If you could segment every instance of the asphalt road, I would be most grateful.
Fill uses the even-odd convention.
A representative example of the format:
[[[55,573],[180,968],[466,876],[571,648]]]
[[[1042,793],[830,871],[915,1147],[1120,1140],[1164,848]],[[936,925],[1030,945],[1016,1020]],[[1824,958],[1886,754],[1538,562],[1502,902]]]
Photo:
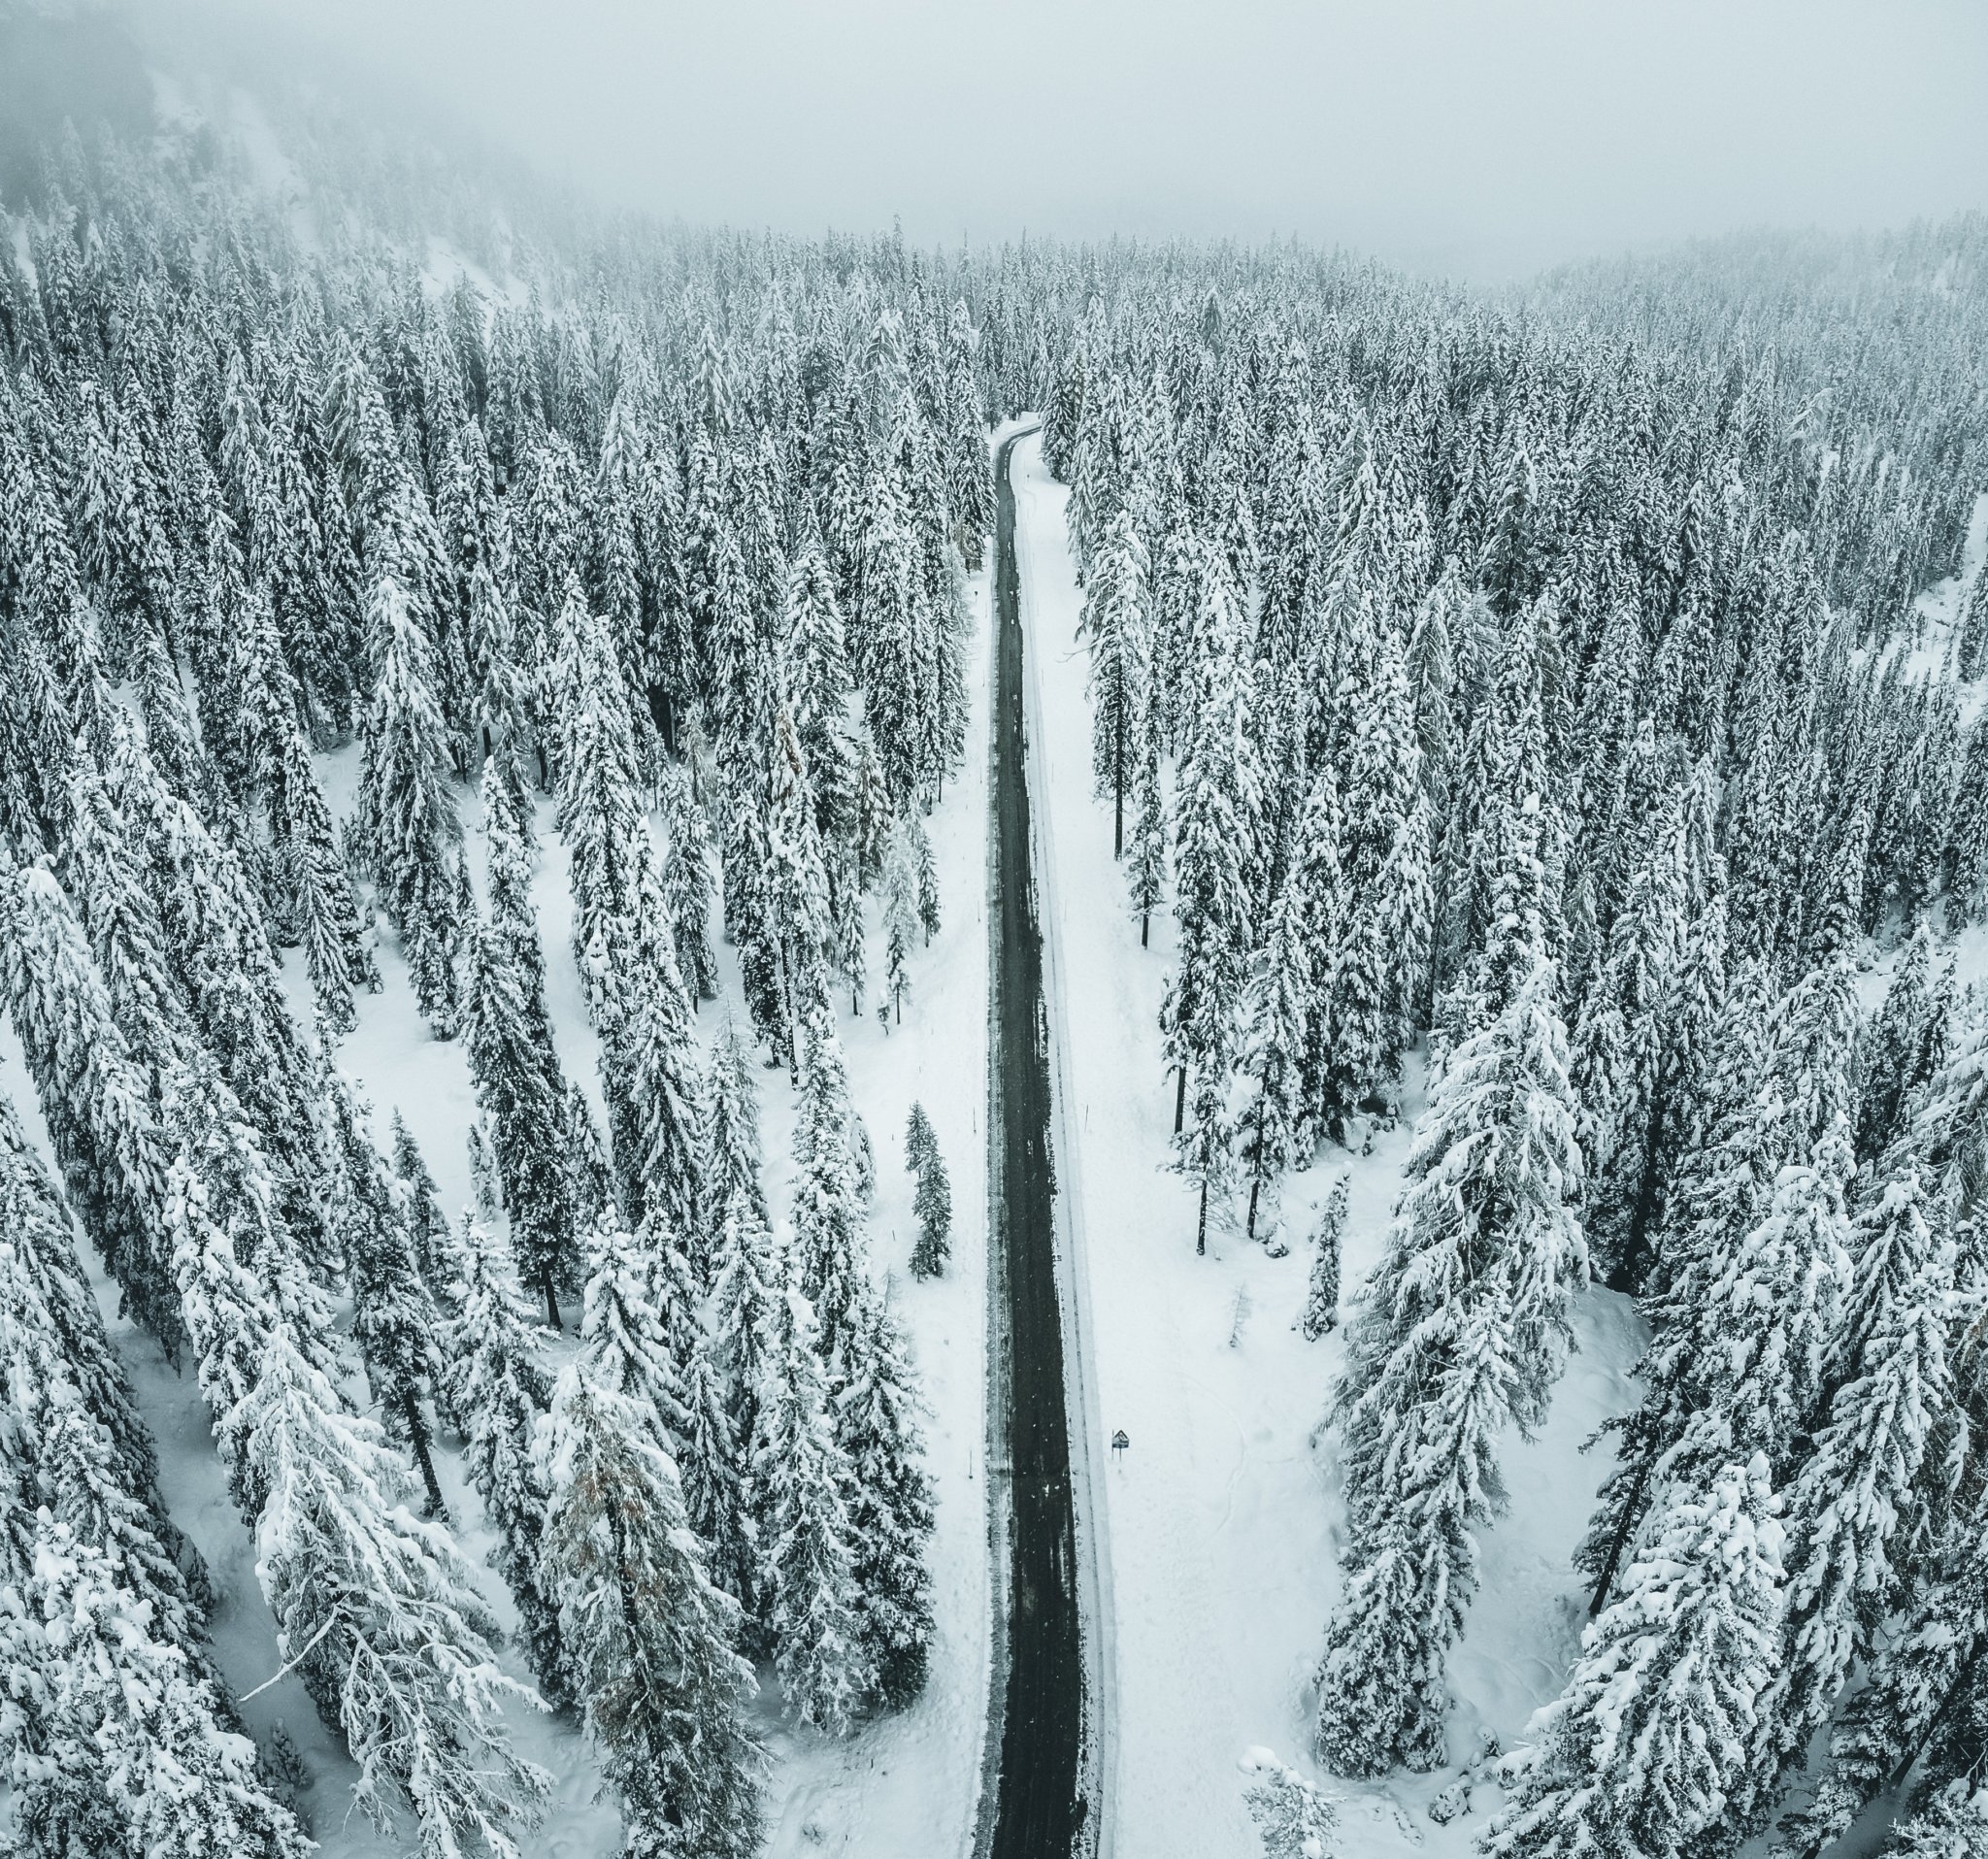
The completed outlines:
[[[1030,804],[1026,780],[1023,640],[1018,612],[1010,439],[998,454],[994,730],[996,906],[990,915],[994,1049],[990,1073],[992,1220],[1006,1288],[1005,1408],[1011,1500],[1007,1677],[990,1859],[1068,1859],[1084,1818],[1078,1780],[1084,1704],[1061,1311],[1055,1277],[1053,1226],[1054,1173],[1048,1136],[1051,1109],[1040,933],[1031,859]]]

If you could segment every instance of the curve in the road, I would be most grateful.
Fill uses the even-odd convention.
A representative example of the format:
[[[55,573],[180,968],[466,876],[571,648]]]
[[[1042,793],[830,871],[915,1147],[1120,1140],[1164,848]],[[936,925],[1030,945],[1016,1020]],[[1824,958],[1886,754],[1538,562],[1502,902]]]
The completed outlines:
[[[989,1743],[998,1736],[999,1753],[979,1844],[988,1859],[1069,1859],[1087,1817],[1081,1782],[1084,1725],[1084,1676],[1064,1361],[1064,1326],[1056,1277],[1053,1161],[1049,1142],[1052,1104],[1026,770],[1023,637],[1020,620],[1010,460],[1018,433],[998,453],[991,883],[990,1222],[997,1288],[992,1401],[996,1449],[1006,1456],[1006,1546],[1005,1656],[997,1670]]]

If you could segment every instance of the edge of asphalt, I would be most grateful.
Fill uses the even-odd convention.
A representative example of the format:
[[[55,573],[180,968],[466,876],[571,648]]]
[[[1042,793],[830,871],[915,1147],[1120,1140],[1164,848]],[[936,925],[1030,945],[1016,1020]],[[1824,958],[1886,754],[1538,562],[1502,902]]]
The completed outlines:
[[[1020,512],[1022,488],[1014,486],[1018,615],[1023,631],[1025,761],[1031,788],[1032,867],[1041,931],[1057,1186],[1055,1197],[1059,1301],[1064,1334],[1066,1410],[1070,1420],[1070,1454],[1077,1569],[1077,1599],[1085,1682],[1083,1745],[1079,1755],[1079,1792],[1087,1808],[1076,1846],[1090,1859],[1112,1859],[1116,1814],[1116,1681],[1107,1517],[1097,1486],[1096,1452],[1104,1436],[1101,1398],[1093,1366],[1089,1271],[1081,1212],[1081,1149],[1076,1139],[1067,1074],[1068,1012],[1059,918],[1042,906],[1056,896],[1054,834],[1050,827],[1033,577],[1023,571],[1026,552]],[[1011,447],[1042,431],[1015,435]]]

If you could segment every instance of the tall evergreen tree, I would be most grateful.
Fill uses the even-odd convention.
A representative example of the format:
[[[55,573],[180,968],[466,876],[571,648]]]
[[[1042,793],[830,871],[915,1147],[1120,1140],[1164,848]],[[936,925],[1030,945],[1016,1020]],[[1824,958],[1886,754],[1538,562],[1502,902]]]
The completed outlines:
[[[1123,855],[1126,801],[1136,781],[1139,722],[1144,712],[1148,668],[1147,568],[1144,548],[1129,512],[1121,509],[1111,521],[1087,584],[1079,632],[1090,650],[1090,693],[1093,709],[1093,769],[1097,792],[1112,798],[1114,826],[1113,856]]]
[[[122,1859],[162,1853],[225,1851],[267,1859],[298,1859],[313,1847],[291,1812],[270,1794],[249,1740],[233,1727],[230,1710],[211,1678],[183,1648],[156,1633],[149,1604],[121,1584],[112,1556],[83,1541],[44,1508],[28,1522],[25,1564],[9,1575],[14,1603],[0,1624],[15,1701],[7,1733],[13,1755],[13,1828],[24,1854],[85,1852]]]
[[[480,1221],[468,1213],[448,1244],[452,1271],[447,1301],[452,1311],[439,1332],[448,1408],[459,1419],[465,1442],[465,1467],[499,1541],[490,1554],[518,1610],[526,1650],[543,1695],[557,1707],[572,1701],[558,1623],[558,1598],[547,1580],[541,1555],[548,1494],[533,1456],[536,1430],[550,1403],[550,1384],[540,1356],[535,1319],[495,1242]]]
[[[736,1651],[739,1607],[712,1583],[686,1515],[676,1465],[658,1439],[660,1416],[639,1392],[617,1386],[613,1370],[587,1351],[561,1373],[538,1444],[540,1475],[551,1494],[542,1549],[547,1583],[560,1597],[559,1629],[604,1777],[621,1798],[625,1850],[642,1856],[692,1852],[717,1859],[745,1859],[758,1848],[762,1821],[756,1776],[763,1758],[741,1715],[753,1682],[749,1668]]]
[[[840,1356],[845,1379],[836,1400],[835,1432],[852,1476],[850,1518],[855,1545],[861,1641],[876,1675],[877,1695],[887,1708],[901,1709],[920,1693],[926,1682],[934,1626],[929,1546],[935,1519],[916,1411],[918,1401],[900,1330],[880,1292],[866,1278],[860,1287]]]
[[[1508,1801],[1478,1843],[1497,1859],[1628,1853],[1665,1855],[1722,1848],[1731,1840],[1736,1807],[1747,1784],[1758,1704],[1776,1671],[1783,1607],[1782,1536],[1766,1460],[1758,1454],[1748,1465],[1724,1468],[1705,1500],[1682,1500],[1664,1513],[1648,1550],[1626,1572],[1620,1596],[1587,1630],[1567,1691],[1539,1718],[1540,1739],[1526,1754]]]
[[[407,1196],[398,1194],[348,1096],[342,1089],[334,1093],[333,1121],[337,1159],[334,1221],[348,1271],[353,1306],[353,1328],[388,1435],[411,1451],[420,1472],[430,1516],[446,1514],[433,1459],[433,1431],[423,1404],[437,1379],[436,1313],[432,1297],[418,1268]]]
[[[876,1677],[859,1625],[855,1538],[849,1514],[852,1476],[831,1424],[812,1310],[800,1293],[790,1290],[776,1322],[777,1337],[760,1415],[763,1438],[756,1454],[755,1478],[763,1496],[767,1580],[766,1612],[776,1665],[790,1712],[833,1737],[845,1734]]]
[[[461,832],[449,778],[450,758],[438,691],[434,649],[399,579],[383,573],[373,589],[370,623],[378,681],[366,717],[356,837],[384,907],[401,933],[420,1009],[442,1038],[453,1035],[458,1011],[458,986],[450,951],[459,929],[453,861]]]
[[[510,1221],[510,1241],[520,1278],[543,1299],[548,1319],[557,1327],[559,1292],[578,1290],[580,1275],[578,1238],[580,1220],[564,1115],[567,1086],[554,1046],[545,993],[544,956],[531,899],[527,822],[520,797],[496,763],[486,765],[483,787],[488,875],[488,915],[473,945],[466,994],[467,1052],[480,1109],[489,1124],[496,1166]]]
[[[1337,1397],[1352,1529],[1348,1589],[1331,1627],[1321,1679],[1320,1741],[1328,1760],[1343,1773],[1375,1775],[1399,1763],[1428,1769],[1443,1759],[1444,1662],[1476,1584],[1476,1544],[1471,1533],[1504,1504],[1495,1447],[1508,1423],[1537,1427],[1570,1344],[1569,1299],[1586,1281],[1586,1254],[1576,1212],[1581,1175],[1550,966],[1542,961],[1498,1019],[1456,1048],[1443,1065],[1407,1165],[1408,1183],[1379,1267],[1361,1292]]]
[[[270,1340],[254,1387],[228,1421],[251,1445],[264,1496],[256,1522],[257,1575],[277,1622],[279,1646],[325,1716],[340,1728],[359,1775],[356,1797],[383,1826],[397,1806],[417,1818],[424,1852],[444,1854],[467,1848],[514,1855],[514,1826],[532,1823],[547,1777],[509,1749],[498,1714],[504,1702],[532,1695],[499,1671],[490,1645],[496,1628],[447,1533],[417,1524],[392,1502],[403,1490],[403,1473],[377,1427],[343,1411],[333,1388],[279,1330]]]

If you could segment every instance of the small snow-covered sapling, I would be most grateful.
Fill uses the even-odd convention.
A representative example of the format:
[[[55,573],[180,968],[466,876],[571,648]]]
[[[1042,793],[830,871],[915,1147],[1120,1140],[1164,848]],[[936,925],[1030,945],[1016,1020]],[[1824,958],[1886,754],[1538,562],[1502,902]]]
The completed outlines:
[[[914,1277],[923,1279],[943,1275],[949,1253],[951,1204],[949,1178],[937,1145],[936,1135],[920,1104],[913,1104],[907,1122],[907,1167],[918,1176],[913,1204],[920,1231],[911,1263]]]
[[[1302,1321],[1303,1333],[1308,1341],[1315,1341],[1337,1326],[1341,1279],[1342,1248],[1349,1197],[1350,1174],[1343,1171],[1336,1179],[1315,1229],[1308,1299]]]
[[[908,1115],[906,1135],[906,1170],[919,1174],[937,1149],[935,1133],[921,1103],[913,1102]]]
[[[1339,1815],[1334,1798],[1285,1765],[1269,1749],[1258,1748],[1247,1751],[1239,1765],[1246,1776],[1244,1799],[1267,1859],[1332,1859]]]

